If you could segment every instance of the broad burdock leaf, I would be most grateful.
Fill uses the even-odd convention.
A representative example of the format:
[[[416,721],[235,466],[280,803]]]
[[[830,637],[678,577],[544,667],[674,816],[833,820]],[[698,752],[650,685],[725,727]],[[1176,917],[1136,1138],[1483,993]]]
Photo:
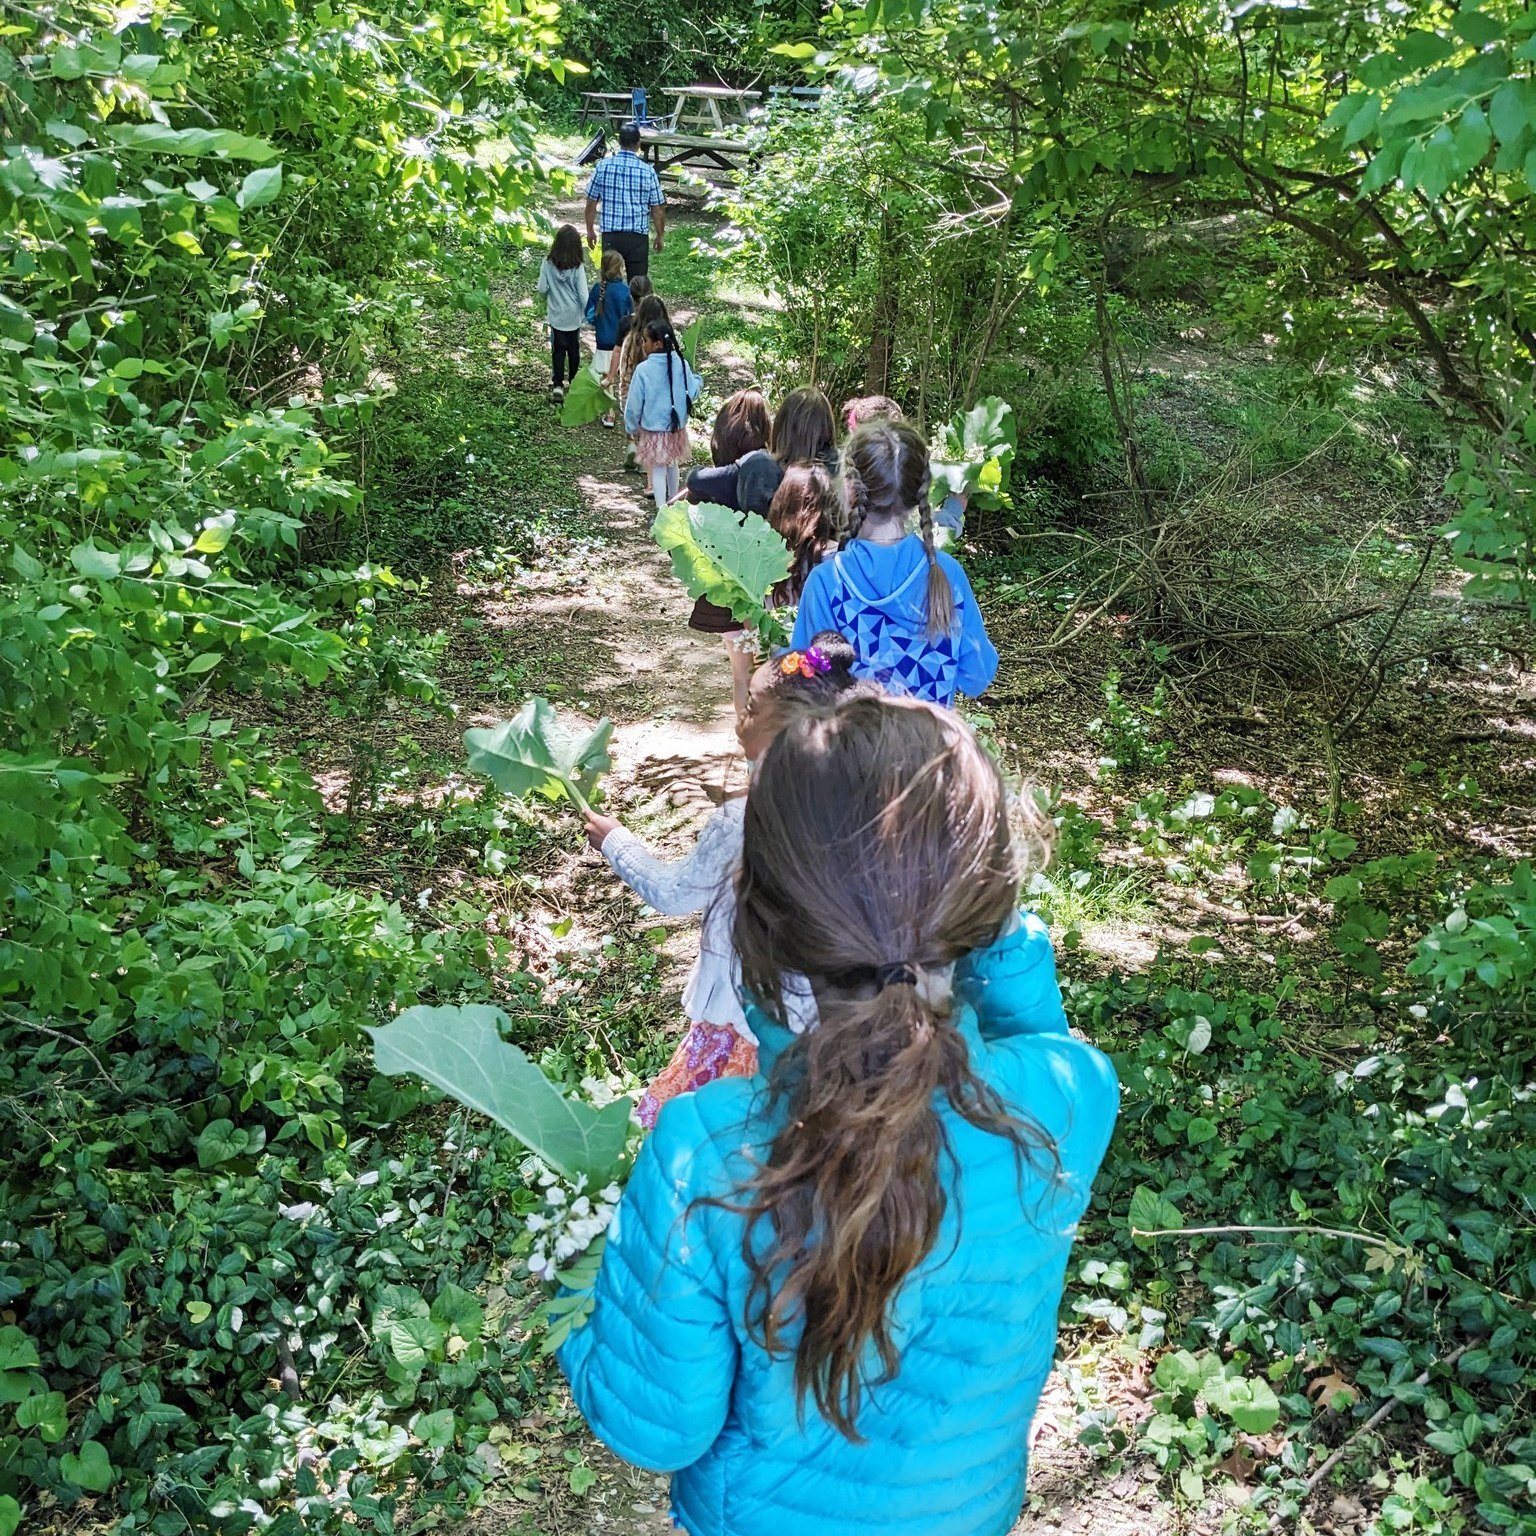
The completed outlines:
[[[572,380],[565,396],[561,412],[561,424],[567,426],[581,426],[596,420],[616,407],[616,400],[593,375],[590,367],[580,367]]]
[[[1017,443],[1017,429],[1011,406],[999,397],[986,397],[967,412],[959,412],[941,429],[930,446],[930,465],[932,473],[931,500],[936,506],[951,494],[969,494],[970,506],[980,510],[993,510],[1004,505]]]
[[[563,728],[549,702],[537,696],[527,701],[512,719],[490,727],[469,729],[465,734],[468,767],[489,778],[504,794],[520,799],[536,793],[554,801],[565,797],[584,812],[598,778],[612,765],[608,750],[614,725],[605,717],[586,736],[577,737]]]
[[[770,590],[788,575],[793,558],[782,537],[758,514],[733,510],[717,504],[676,501],[658,511],[651,530],[653,542],[669,554],[675,574],[693,598],[703,598],[729,610],[736,619],[753,627],[768,644],[784,643],[783,623],[765,604]]]
[[[631,1105],[626,1097],[599,1109],[564,1095],[518,1047],[505,1041],[499,1032],[507,1017],[498,1009],[485,1005],[410,1007],[385,1026],[366,1027],[374,1042],[376,1067],[385,1075],[414,1073],[466,1106],[487,1115],[569,1181],[585,1174],[595,1187],[608,1181],[623,1155],[628,1137]]]

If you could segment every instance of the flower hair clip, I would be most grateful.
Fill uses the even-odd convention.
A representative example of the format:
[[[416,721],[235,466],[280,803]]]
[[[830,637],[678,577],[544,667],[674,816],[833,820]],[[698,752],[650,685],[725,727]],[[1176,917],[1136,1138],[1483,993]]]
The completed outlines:
[[[779,664],[781,673],[787,677],[797,675],[807,680],[814,680],[817,676],[826,675],[832,670],[832,664],[820,647],[812,646],[803,651],[790,651],[781,658]]]

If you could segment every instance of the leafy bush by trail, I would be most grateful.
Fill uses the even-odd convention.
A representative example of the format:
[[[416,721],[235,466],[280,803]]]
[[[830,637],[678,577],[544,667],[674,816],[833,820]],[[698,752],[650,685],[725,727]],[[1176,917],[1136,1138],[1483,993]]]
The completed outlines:
[[[180,0],[131,12],[85,0],[57,14],[9,12],[0,62],[6,141],[0,156],[0,431],[0,816],[7,830],[0,856],[0,1303],[13,1320],[0,1340],[0,1527],[90,1498],[131,1527],[236,1529],[344,1509],[386,1530],[393,1486],[406,1476],[478,1486],[453,1442],[463,1425],[495,1412],[477,1382],[495,1355],[462,1297],[495,1256],[494,1198],[511,1183],[492,1156],[446,1174],[429,1138],[407,1138],[387,1179],[356,1180],[351,1154],[420,1099],[367,1071],[361,1026],[421,1000],[479,992],[495,952],[467,911],[443,929],[338,879],[336,827],[307,771],[239,717],[280,711],[298,692],[335,690],[376,710],[431,686],[383,615],[402,587],[384,567],[328,568],[317,551],[353,552],[365,507],[355,450],[387,386],[376,366],[428,299],[482,308],[541,173],[522,109],[523,76],[548,62],[550,6],[408,5],[381,19],[354,7]],[[359,1372],[367,1383],[330,1419],[331,1388]],[[452,1198],[454,1184],[483,1197],[470,1213]]]

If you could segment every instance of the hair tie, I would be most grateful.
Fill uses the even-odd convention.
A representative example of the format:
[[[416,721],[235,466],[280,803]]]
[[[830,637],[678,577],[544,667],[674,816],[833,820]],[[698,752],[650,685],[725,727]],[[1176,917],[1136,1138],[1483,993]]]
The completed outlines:
[[[780,673],[786,677],[798,675],[808,681],[832,671],[832,663],[821,649],[814,645],[803,651],[790,651],[779,660]]]
[[[882,965],[875,968],[875,977],[878,990],[882,991],[891,986],[916,986],[918,978],[916,967],[909,963],[902,962]]]

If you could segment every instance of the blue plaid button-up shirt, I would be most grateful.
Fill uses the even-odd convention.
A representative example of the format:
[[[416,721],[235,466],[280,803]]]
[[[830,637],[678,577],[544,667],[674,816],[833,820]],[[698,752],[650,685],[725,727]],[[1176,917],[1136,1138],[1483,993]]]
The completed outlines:
[[[655,170],[633,151],[620,150],[600,161],[594,170],[586,190],[587,198],[600,202],[600,227],[603,232],[618,231],[646,232],[650,209],[665,202]]]

